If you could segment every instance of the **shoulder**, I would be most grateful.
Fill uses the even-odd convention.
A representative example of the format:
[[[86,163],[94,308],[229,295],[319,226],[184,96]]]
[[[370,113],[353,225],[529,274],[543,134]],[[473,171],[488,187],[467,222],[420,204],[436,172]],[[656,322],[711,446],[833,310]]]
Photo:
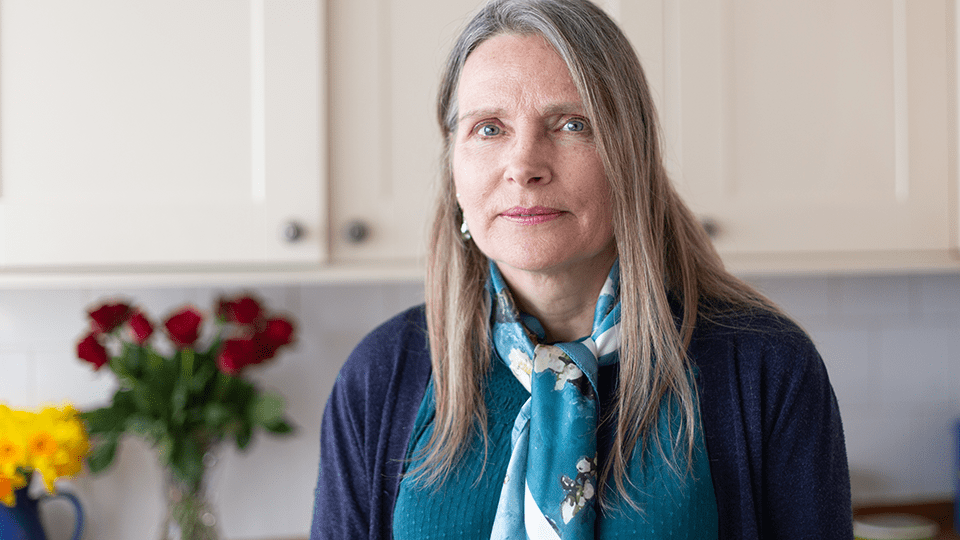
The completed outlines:
[[[401,312],[372,330],[359,342],[342,367],[338,379],[338,385],[343,379],[355,383],[388,378],[399,370],[410,368],[411,364],[418,365],[425,361],[429,367],[429,351],[424,308],[422,304]]]
[[[418,306],[397,315],[370,332],[357,346],[342,367],[329,397],[324,415],[333,437],[338,432],[347,437],[356,439],[355,444],[366,449],[373,460],[380,451],[392,451],[405,446],[409,428],[421,402],[431,374],[431,366],[422,306]]]
[[[342,367],[327,402],[321,427],[321,456],[313,522],[313,538],[360,538],[379,531],[389,537],[393,500],[402,471],[401,466],[414,419],[430,376],[430,359],[423,306],[417,306],[399,314],[377,327],[361,340]]]
[[[698,370],[702,396],[706,404],[729,411],[737,411],[770,430],[778,426],[800,411],[832,406],[835,399],[825,366],[812,340],[797,324],[782,314],[767,310],[724,311],[699,321],[689,352],[691,360]]]
[[[329,399],[338,407],[354,411],[355,415],[363,415],[367,423],[378,417],[399,413],[400,409],[418,406],[431,373],[430,354],[423,306],[419,305],[400,313],[374,329],[362,339],[341,367]]]
[[[814,364],[822,363],[814,345],[807,333],[788,317],[775,311],[755,308],[732,308],[699,317],[690,350],[692,360],[700,369],[711,369],[736,368],[738,372],[761,370],[765,372],[789,372],[802,371]]]
[[[727,417],[710,419],[725,423],[733,422],[732,416],[740,417],[747,431],[759,430],[769,436],[801,429],[818,430],[839,427],[839,416],[836,401],[826,368],[812,340],[797,324],[782,314],[771,311],[750,310],[741,312],[729,312],[706,318],[698,326],[690,351],[691,360],[698,369],[703,403]],[[823,425],[812,425],[815,419],[820,419]],[[705,420],[714,413],[704,413]]]

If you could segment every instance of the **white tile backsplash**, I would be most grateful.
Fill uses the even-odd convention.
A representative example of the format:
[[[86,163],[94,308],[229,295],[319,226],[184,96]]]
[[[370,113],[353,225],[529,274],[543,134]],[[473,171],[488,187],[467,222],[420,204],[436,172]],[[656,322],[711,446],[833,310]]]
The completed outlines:
[[[0,371],[3,375],[0,379],[0,400],[11,406],[20,407],[32,407],[36,405],[36,374],[35,363],[31,354],[20,351],[7,351],[0,349]]]
[[[851,479],[851,485],[855,500],[864,501],[878,501],[900,497],[912,497],[915,471],[914,465],[915,457],[911,455],[913,449],[912,418],[911,413],[905,408],[883,405],[845,407],[840,411],[843,417]]]
[[[915,278],[920,304],[920,308],[925,315],[946,314],[956,318],[960,304],[960,275],[935,275]]]
[[[878,276],[850,277],[837,278],[832,293],[836,295],[837,315],[844,317],[882,318],[899,315],[903,316],[910,315],[916,308],[912,293],[915,277],[882,275]]]
[[[117,387],[115,378],[106,366],[98,371],[92,370],[92,364],[78,360],[75,353],[75,342],[65,341],[60,343],[44,344],[34,352],[35,390],[38,403],[51,403],[56,404],[64,400],[70,400],[77,408],[84,409],[104,406]]]
[[[820,328],[807,326],[807,331],[811,333],[828,369],[828,374],[842,409],[847,406],[874,405],[881,403],[881,398],[876,391],[880,380],[880,333],[876,330],[853,326],[845,328],[831,327]]]
[[[912,276],[816,277],[767,277],[751,280],[811,332],[827,365],[844,419],[855,501],[874,502],[939,498],[952,495],[954,472],[956,419],[960,412],[960,275],[922,275]],[[391,315],[423,299],[419,282],[268,287],[254,289],[274,309],[285,311],[298,320],[299,344],[258,373],[259,383],[282,391],[299,429],[290,439],[259,438],[248,453],[227,452],[217,484],[226,536],[237,539],[304,536],[308,532],[317,462],[320,415],[340,365],[361,337]],[[0,290],[0,399],[20,406],[69,399],[84,407],[104,401],[114,389],[109,376],[99,376],[75,358],[74,345],[88,324],[83,311],[105,297],[125,297],[136,301],[158,321],[186,302],[208,311],[217,296],[241,291],[190,287],[111,290]],[[89,511],[86,539],[119,540],[152,536],[159,517],[160,474],[150,449],[133,439],[125,444],[113,468],[99,476],[83,476],[72,483]],[[51,518],[54,528],[70,520]]]
[[[61,290],[2,290],[0,294],[0,346],[14,346],[29,350],[39,344],[53,341],[72,340],[79,336],[84,328],[86,301],[85,294],[78,290],[67,291]]]
[[[880,354],[878,386],[873,390],[882,396],[883,403],[903,405],[920,405],[932,402],[946,402],[950,400],[952,389],[955,384],[951,376],[951,341],[957,332],[956,328],[925,328],[909,326],[886,328],[879,334],[881,347]]]

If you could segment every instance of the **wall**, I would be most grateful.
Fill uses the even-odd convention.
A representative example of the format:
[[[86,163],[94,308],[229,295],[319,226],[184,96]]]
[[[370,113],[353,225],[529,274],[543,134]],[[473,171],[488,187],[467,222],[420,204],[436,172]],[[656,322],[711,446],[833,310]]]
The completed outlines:
[[[928,276],[902,276],[762,279],[752,281],[802,324],[815,340],[826,363],[840,406],[845,428],[855,503],[951,498],[954,487],[958,401],[960,385],[960,275]]]
[[[844,418],[855,498],[859,503],[951,497],[953,477],[954,435],[960,384],[960,275],[863,277],[782,277],[751,280],[779,303],[811,333],[827,363]],[[300,345],[258,374],[262,384],[281,390],[288,398],[289,412],[300,428],[293,439],[258,438],[247,454],[227,452],[216,478],[221,514],[228,538],[243,539],[305,535],[308,530],[317,463],[319,421],[325,398],[339,365],[362,335],[386,317],[422,299],[420,284],[294,286],[257,289],[271,307],[290,312],[300,323]],[[82,408],[100,404],[113,389],[108,375],[93,372],[74,357],[74,343],[86,326],[84,308],[105,298],[125,295],[159,317],[188,301],[206,310],[221,291],[207,288],[121,290],[0,290],[0,400],[20,406],[70,399]],[[155,536],[153,528],[160,520],[160,473],[149,448],[133,439],[124,445],[112,469],[99,476],[84,476],[67,485],[79,492],[89,513],[86,539],[117,540]],[[55,506],[47,513],[50,528],[66,529],[67,509]]]

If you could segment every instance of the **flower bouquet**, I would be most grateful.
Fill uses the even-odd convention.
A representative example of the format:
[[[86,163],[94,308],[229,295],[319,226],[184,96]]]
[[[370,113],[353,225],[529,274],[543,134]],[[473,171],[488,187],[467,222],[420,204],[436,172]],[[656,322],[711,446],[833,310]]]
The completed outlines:
[[[213,316],[208,318],[192,306],[183,307],[164,320],[161,327],[167,340],[157,340],[156,326],[143,311],[124,302],[104,304],[89,311],[91,329],[77,344],[77,356],[99,370],[106,365],[120,383],[108,406],[83,413],[94,445],[87,462],[92,472],[100,472],[112,463],[120,439],[127,434],[138,436],[154,446],[162,466],[167,470],[168,523],[178,538],[217,538],[217,524],[205,492],[205,472],[220,442],[231,440],[243,451],[258,428],[274,434],[289,434],[293,428],[284,414],[284,400],[279,394],[262,390],[245,377],[248,368],[265,363],[294,341],[294,325],[286,318],[268,314],[259,301],[249,295],[218,301]],[[204,339],[203,324],[212,321],[212,336]]]
[[[69,403],[58,407],[48,406],[37,411],[12,409],[0,403],[0,502],[8,506],[16,505],[16,491],[27,486],[34,472],[41,476],[49,493],[55,493],[55,483],[59,478],[74,476],[81,471],[83,460],[89,449],[88,437],[78,412]]]

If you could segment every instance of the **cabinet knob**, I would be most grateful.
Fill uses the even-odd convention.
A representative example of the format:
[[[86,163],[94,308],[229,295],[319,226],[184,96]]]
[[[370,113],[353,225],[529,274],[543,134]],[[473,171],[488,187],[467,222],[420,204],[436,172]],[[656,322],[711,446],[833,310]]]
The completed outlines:
[[[363,242],[369,236],[369,226],[364,222],[360,220],[355,220],[348,223],[345,229],[345,236],[348,242],[355,244]]]
[[[715,239],[720,235],[721,229],[719,222],[715,219],[710,217],[705,217],[700,219],[700,222],[710,239]]]
[[[304,227],[298,222],[294,220],[291,220],[284,225],[282,231],[283,239],[289,243],[294,243],[302,239],[305,233]]]

